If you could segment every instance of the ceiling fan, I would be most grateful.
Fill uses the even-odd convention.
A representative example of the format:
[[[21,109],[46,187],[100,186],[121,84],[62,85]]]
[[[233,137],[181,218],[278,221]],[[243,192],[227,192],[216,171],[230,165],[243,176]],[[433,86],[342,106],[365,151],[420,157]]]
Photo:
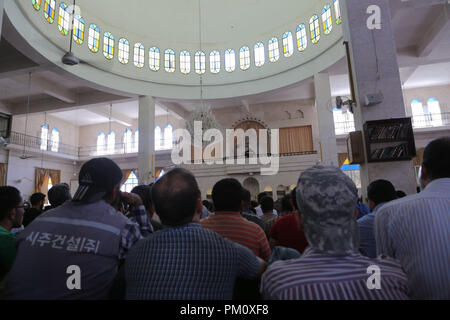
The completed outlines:
[[[69,52],[66,53],[62,58],[62,62],[66,65],[72,66],[77,65],[81,63],[80,59],[75,56],[72,52],[73,40],[73,32],[75,16],[76,0],[73,1],[72,13],[72,17],[70,33],[69,32],[70,43]]]

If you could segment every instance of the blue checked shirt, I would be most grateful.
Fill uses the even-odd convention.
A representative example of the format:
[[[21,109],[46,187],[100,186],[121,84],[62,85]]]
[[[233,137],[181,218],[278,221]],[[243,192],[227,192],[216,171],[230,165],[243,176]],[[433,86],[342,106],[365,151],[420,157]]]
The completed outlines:
[[[132,209],[129,221],[125,226],[125,227],[122,231],[121,239],[119,251],[119,259],[125,259],[127,254],[127,253],[136,242],[151,234],[153,232],[153,228],[147,214],[145,207],[142,205]]]
[[[168,227],[151,235],[132,248],[127,257],[125,267],[127,289],[126,298],[132,300],[232,300],[234,284],[237,277],[248,278],[256,278],[259,264],[254,254],[247,248],[221,237],[216,233],[202,228],[199,223],[190,223],[180,227]]]

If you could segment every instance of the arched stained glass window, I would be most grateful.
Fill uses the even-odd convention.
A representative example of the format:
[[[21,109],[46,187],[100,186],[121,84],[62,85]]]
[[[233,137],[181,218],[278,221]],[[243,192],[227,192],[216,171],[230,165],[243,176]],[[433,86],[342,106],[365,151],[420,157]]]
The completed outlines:
[[[291,57],[294,51],[293,40],[292,34],[289,30],[289,32],[284,33],[282,37],[283,41],[283,53],[285,57]]]
[[[54,152],[58,152],[59,148],[60,136],[60,131],[56,128],[55,127],[52,131],[51,138],[51,151]]]
[[[333,23],[332,18],[331,8],[330,4],[326,4],[324,8],[322,10],[322,21],[324,34],[326,35],[331,33]]]
[[[145,64],[145,49],[143,44],[141,43],[136,43],[134,47],[134,63],[137,68],[143,68]]]
[[[67,4],[61,2],[59,8],[58,27],[59,30],[62,35],[68,35],[71,21],[70,20],[70,15],[71,17]]]
[[[132,138],[132,132],[130,129],[126,129],[124,133],[124,140],[123,138],[124,143],[124,147],[125,153],[130,153],[133,151]]]
[[[106,139],[105,134],[104,132],[100,132],[98,135],[97,140],[97,155],[104,155],[105,153],[105,147]]]
[[[204,52],[198,51],[195,55],[195,72],[198,74],[204,74],[206,71],[206,56]]]
[[[106,59],[110,60],[113,59],[114,55],[114,36],[109,32],[105,32],[104,36],[103,53]]]
[[[85,19],[78,15],[75,15],[74,20],[73,37],[75,42],[80,45],[83,44],[84,39],[85,27]]]
[[[45,0],[44,7],[44,16],[47,21],[52,24],[54,22],[55,14],[55,9],[56,5],[55,0]]]
[[[250,65],[250,50],[248,46],[245,46],[240,49],[240,66],[241,70],[245,70],[249,69]]]
[[[88,46],[91,52],[96,53],[99,51],[100,33],[100,29],[95,24],[91,24],[89,28],[89,35],[88,42]]]
[[[232,72],[234,71],[236,66],[235,55],[235,51],[232,49],[227,49],[225,52],[225,70],[228,72]]]
[[[156,126],[155,129],[155,150],[161,150],[163,143],[162,136],[162,132],[160,127],[158,126]]]
[[[210,69],[211,73],[216,74],[220,72],[221,64],[220,59],[220,54],[219,52],[215,50],[210,53]]]
[[[254,45],[255,63],[255,64],[257,67],[261,67],[265,62],[265,55],[264,44],[260,42]]]
[[[139,150],[139,131],[137,128],[134,135],[133,149],[134,150],[132,151],[137,153]]]
[[[120,63],[124,64],[128,64],[129,60],[130,46],[130,44],[128,40],[124,38],[120,38],[122,39],[119,39],[118,52],[118,59]],[[135,53],[136,55],[136,50]]]
[[[296,30],[297,40],[297,46],[299,51],[302,51],[306,50],[307,46],[307,33],[305,24],[302,24],[298,26]]]
[[[121,187],[120,189],[122,192],[126,192],[130,193],[133,189],[134,187],[138,186],[138,182],[139,183],[136,175],[134,171],[131,171],[131,172],[127,179]]]
[[[169,124],[165,127],[164,132],[164,149],[172,149],[173,147],[173,127]]]
[[[32,4],[33,6],[36,10],[40,10],[41,6],[41,0],[32,0]]]
[[[275,62],[279,60],[279,49],[278,40],[275,36],[274,38],[270,39],[268,43],[268,49],[269,61],[271,62]]]
[[[114,131],[110,131],[107,138],[107,154],[109,154],[111,155],[115,153],[115,141],[116,135]]]
[[[149,50],[149,66],[152,71],[158,71],[160,68],[160,50],[156,47],[151,47]]]
[[[180,71],[184,74],[189,74],[191,70],[191,66],[190,53],[187,51],[181,51],[180,54]]]
[[[313,15],[315,16],[312,16],[309,23],[310,25],[310,32],[311,40],[313,44],[317,44],[319,42],[320,38],[320,31],[319,18],[317,15]]]
[[[43,150],[47,150],[48,146],[49,131],[49,127],[48,125],[45,125],[41,126],[41,138],[40,149]]]
[[[174,50],[170,49],[166,49],[165,52],[165,70],[170,73],[174,72],[176,68],[175,61],[175,54]]]
[[[336,20],[336,24],[340,24],[342,23],[342,19],[341,15],[340,8],[339,0],[333,0],[335,13]]]

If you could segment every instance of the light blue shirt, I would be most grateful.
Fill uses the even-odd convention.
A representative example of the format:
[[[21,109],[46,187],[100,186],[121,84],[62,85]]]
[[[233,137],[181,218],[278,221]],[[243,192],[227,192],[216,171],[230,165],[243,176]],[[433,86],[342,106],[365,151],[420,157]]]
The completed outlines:
[[[386,203],[378,212],[375,219],[375,236],[378,254],[385,254],[399,260],[408,277],[409,287],[411,291],[411,299],[450,299],[450,178],[432,180],[421,193]]]
[[[367,214],[361,218],[357,220],[358,225],[360,233],[360,249],[362,249],[362,253],[366,256],[372,258],[376,258],[377,254],[375,237],[374,232],[374,226],[375,218],[377,211],[386,203],[384,202],[376,206],[373,211]]]

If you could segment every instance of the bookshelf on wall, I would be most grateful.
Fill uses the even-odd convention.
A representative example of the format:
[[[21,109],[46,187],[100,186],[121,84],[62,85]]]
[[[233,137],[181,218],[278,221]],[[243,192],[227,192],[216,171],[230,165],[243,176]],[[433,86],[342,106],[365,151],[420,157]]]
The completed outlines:
[[[364,124],[364,131],[366,143],[367,156],[368,162],[379,162],[402,161],[410,160],[416,156],[416,150],[413,131],[411,118],[399,118],[397,119],[393,119],[369,121]]]

